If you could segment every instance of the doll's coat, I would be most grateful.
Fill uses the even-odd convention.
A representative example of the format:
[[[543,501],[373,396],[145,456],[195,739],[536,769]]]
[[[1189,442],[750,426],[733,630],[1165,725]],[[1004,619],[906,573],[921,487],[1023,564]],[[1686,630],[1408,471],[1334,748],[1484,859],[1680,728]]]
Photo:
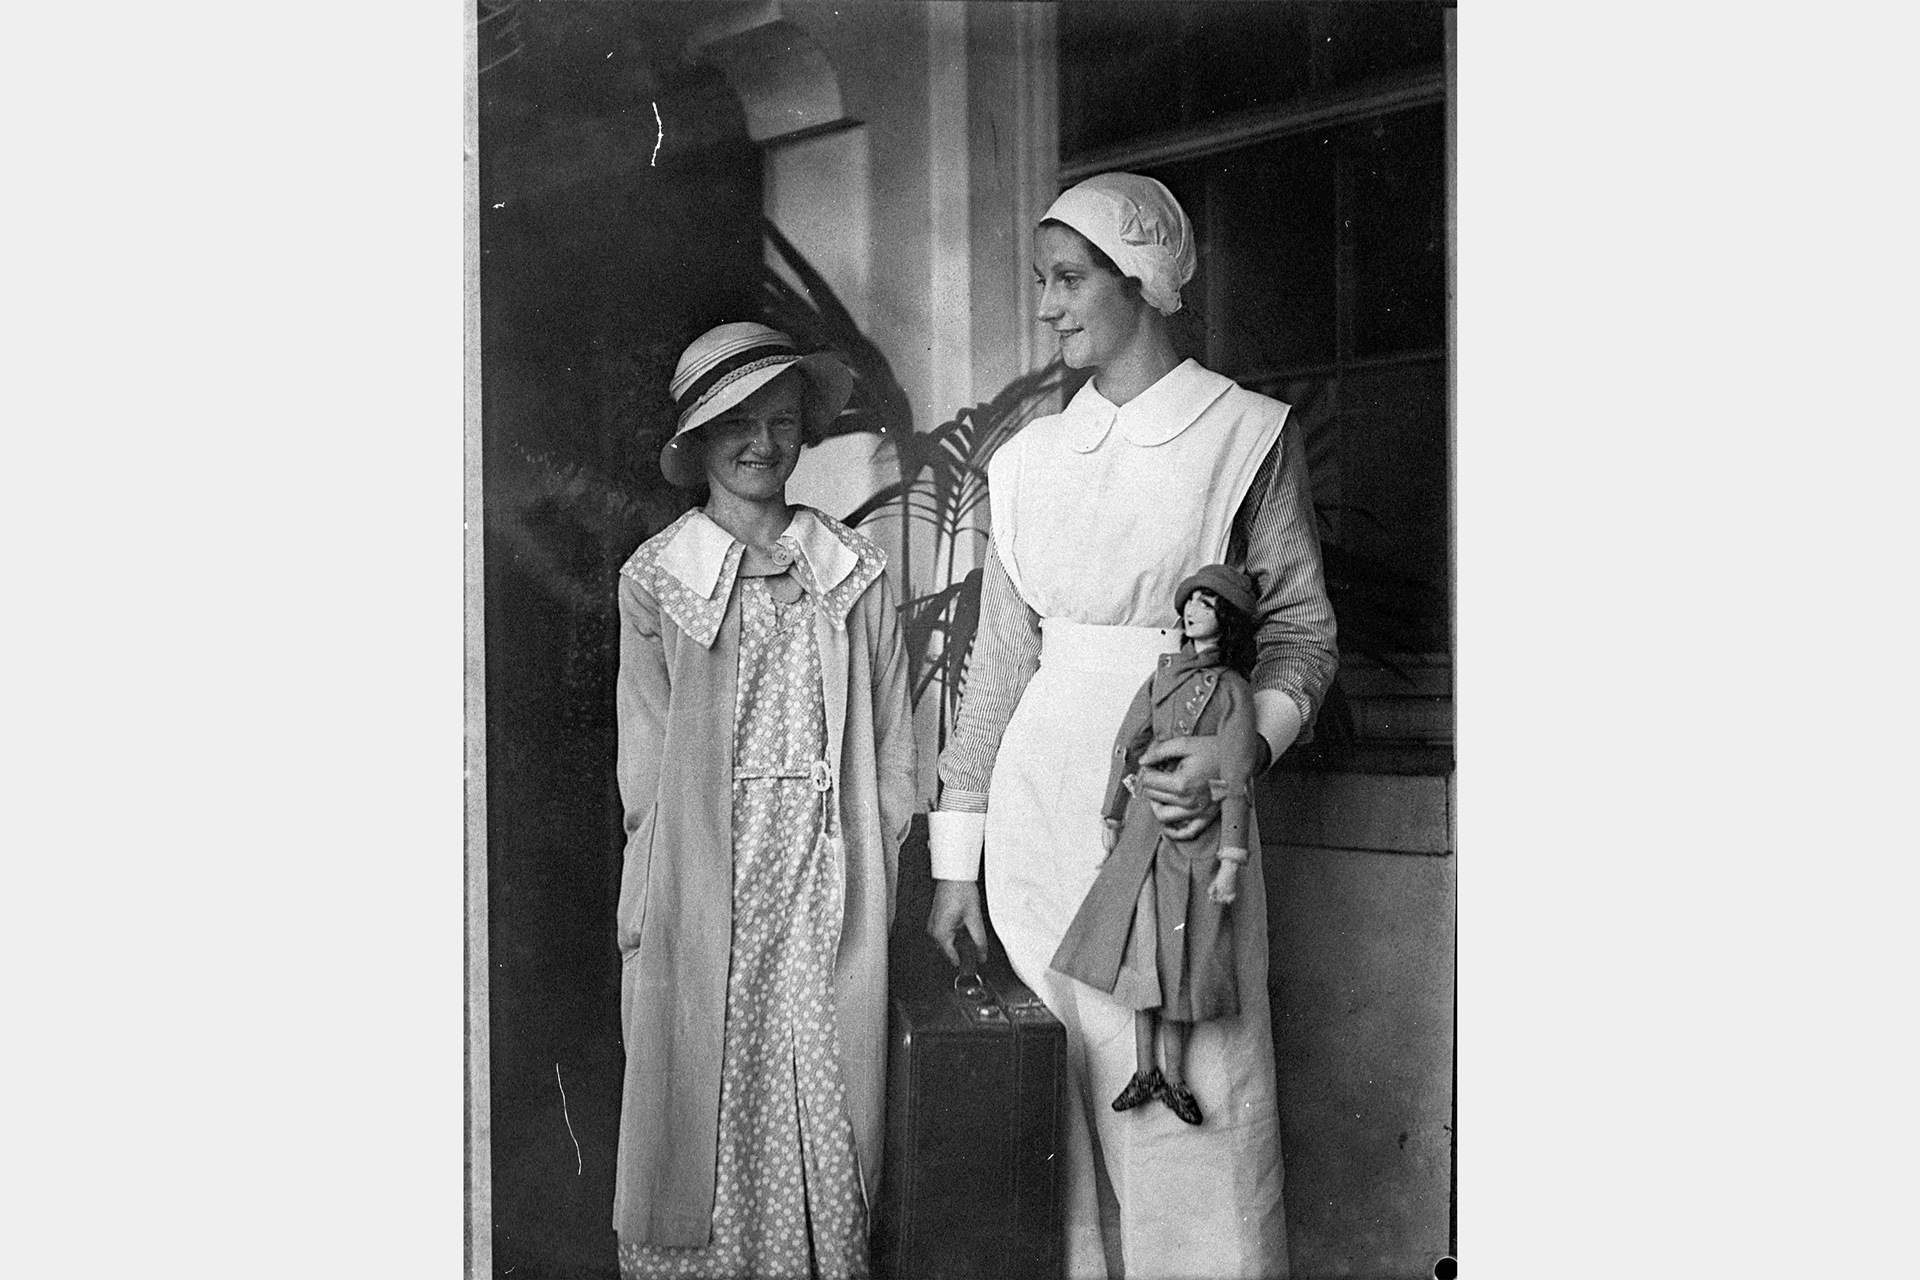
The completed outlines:
[[[1185,650],[1164,656],[1136,695],[1116,736],[1103,816],[1125,820],[1118,840],[1070,925],[1051,963],[1054,969],[1110,993],[1130,1008],[1171,1008],[1180,1021],[1201,1021],[1237,1013],[1238,999],[1230,910],[1206,899],[1203,880],[1211,880],[1221,846],[1248,848],[1252,822],[1248,781],[1254,770],[1255,705],[1249,682],[1234,670]],[[1151,742],[1189,735],[1219,736],[1221,773],[1228,785],[1219,820],[1199,837],[1177,848],[1164,834],[1144,797],[1131,797],[1124,783]],[[1158,910],[1152,880],[1171,871],[1183,872],[1193,863],[1196,881],[1178,918]],[[1163,989],[1167,950],[1182,949],[1186,958],[1182,990]]]

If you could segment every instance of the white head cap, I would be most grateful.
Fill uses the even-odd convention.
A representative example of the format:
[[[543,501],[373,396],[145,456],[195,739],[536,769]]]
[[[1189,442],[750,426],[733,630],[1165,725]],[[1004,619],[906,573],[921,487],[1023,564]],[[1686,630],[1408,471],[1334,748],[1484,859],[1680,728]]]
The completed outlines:
[[[1056,220],[1072,228],[1109,256],[1124,275],[1139,280],[1144,300],[1162,314],[1171,315],[1181,309],[1180,289],[1192,278],[1197,262],[1191,223],[1169,190],[1155,178],[1129,173],[1107,173],[1090,177],[1062,193],[1047,210],[1043,220]]]

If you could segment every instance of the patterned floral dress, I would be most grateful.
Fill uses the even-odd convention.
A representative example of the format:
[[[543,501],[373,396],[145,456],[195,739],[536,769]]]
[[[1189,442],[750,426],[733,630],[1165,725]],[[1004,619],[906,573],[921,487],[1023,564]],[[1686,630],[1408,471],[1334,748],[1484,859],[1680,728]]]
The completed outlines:
[[[794,590],[805,569],[747,560],[737,581],[742,610],[732,809],[734,840],[733,928],[726,1002],[713,1235],[703,1249],[620,1245],[621,1280],[739,1278],[849,1280],[867,1275],[867,1218],[840,1069],[833,998],[835,866],[822,836],[825,804],[811,767],[825,756],[824,694],[812,596]]]

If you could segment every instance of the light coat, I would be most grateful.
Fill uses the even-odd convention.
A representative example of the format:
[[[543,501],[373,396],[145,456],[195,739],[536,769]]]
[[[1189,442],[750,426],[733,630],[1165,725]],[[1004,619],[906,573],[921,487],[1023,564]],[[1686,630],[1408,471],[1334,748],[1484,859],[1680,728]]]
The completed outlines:
[[[710,1242],[732,917],[732,766],[741,612],[735,581],[744,547],[696,510],[635,551],[619,578],[618,776],[627,834],[615,933],[622,954],[621,1017],[626,1055],[612,1224],[625,1243],[699,1247]],[[894,905],[898,857],[914,801],[914,744],[906,663],[883,553],[868,539],[822,513],[799,507],[790,529],[804,567],[821,589],[816,614],[841,868],[834,989],[839,1047],[860,1175],[870,1204],[877,1196],[884,1111],[887,937]]]

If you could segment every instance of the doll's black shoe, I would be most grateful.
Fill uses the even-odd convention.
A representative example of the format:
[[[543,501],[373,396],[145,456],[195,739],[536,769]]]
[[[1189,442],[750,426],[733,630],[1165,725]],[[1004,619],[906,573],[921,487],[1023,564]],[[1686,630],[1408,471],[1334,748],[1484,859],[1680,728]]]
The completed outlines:
[[[1191,1125],[1200,1125],[1203,1121],[1202,1113],[1193,1094],[1184,1084],[1168,1082],[1162,1079],[1155,1095],[1168,1106],[1179,1119]]]
[[[1136,1071],[1126,1086],[1111,1104],[1114,1111],[1126,1111],[1137,1107],[1161,1094],[1165,1081],[1159,1069],[1155,1067],[1144,1071]]]

